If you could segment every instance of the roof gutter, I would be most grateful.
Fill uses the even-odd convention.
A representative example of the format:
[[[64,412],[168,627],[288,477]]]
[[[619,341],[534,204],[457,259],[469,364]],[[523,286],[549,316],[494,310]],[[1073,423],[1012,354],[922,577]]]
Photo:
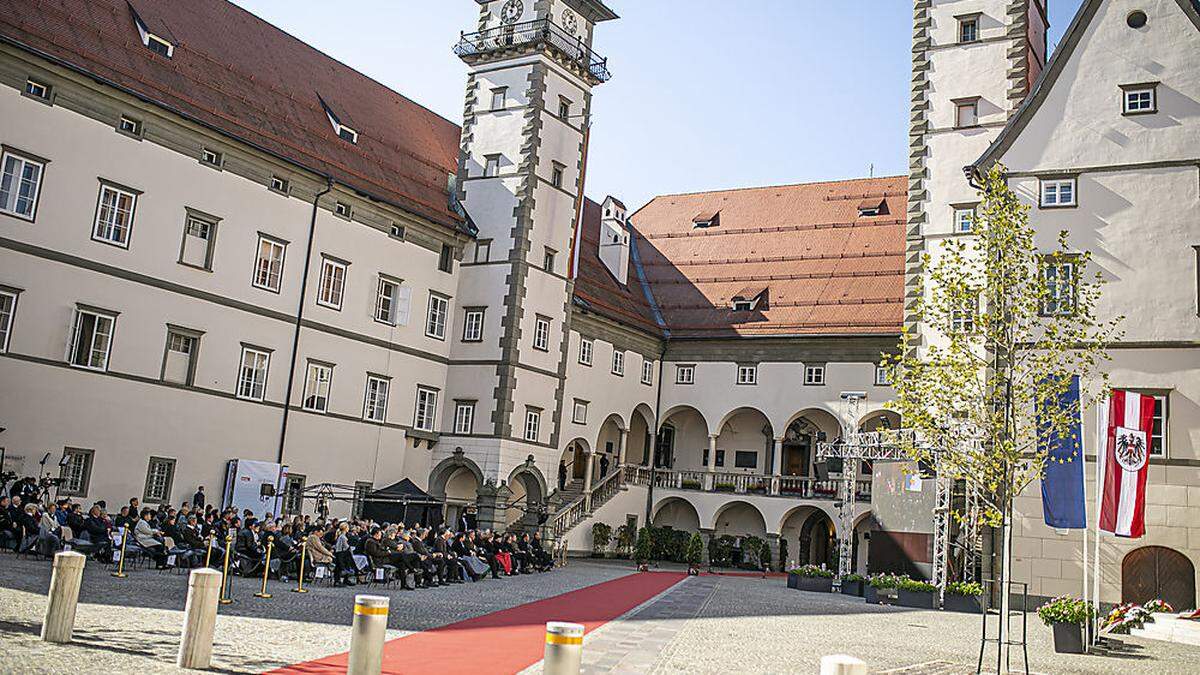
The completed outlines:
[[[315,236],[315,230],[320,198],[331,191],[334,185],[334,179],[326,174],[326,187],[314,195],[306,245],[306,250],[294,330],[287,383],[285,393],[277,455],[277,463],[282,465],[284,461],[285,445],[298,356],[298,349],[307,294],[307,287]]]

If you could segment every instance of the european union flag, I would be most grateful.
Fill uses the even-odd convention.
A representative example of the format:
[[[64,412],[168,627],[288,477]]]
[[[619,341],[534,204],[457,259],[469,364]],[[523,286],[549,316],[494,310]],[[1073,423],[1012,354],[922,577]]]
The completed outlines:
[[[1045,422],[1039,409],[1038,437],[1039,448],[1046,451],[1047,455],[1042,490],[1044,521],[1048,526],[1058,529],[1078,529],[1086,527],[1084,468],[1080,430],[1080,389],[1078,376],[1072,376],[1069,386],[1059,397],[1057,404],[1060,409],[1073,411],[1074,418],[1067,433],[1067,438],[1063,438]]]

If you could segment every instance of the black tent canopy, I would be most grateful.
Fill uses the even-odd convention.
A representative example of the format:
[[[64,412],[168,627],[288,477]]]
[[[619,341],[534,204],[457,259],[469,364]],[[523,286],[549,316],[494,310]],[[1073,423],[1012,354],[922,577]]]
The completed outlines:
[[[443,503],[420,488],[409,479],[405,478],[396,483],[370,492],[363,499],[362,516],[378,522],[432,525],[441,524],[443,519]]]

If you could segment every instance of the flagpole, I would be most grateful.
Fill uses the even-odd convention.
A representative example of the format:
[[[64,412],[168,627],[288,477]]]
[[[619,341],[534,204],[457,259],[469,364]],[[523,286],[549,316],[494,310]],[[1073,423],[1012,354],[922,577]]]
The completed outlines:
[[[1094,548],[1093,552],[1092,599],[1093,606],[1097,615],[1097,629],[1093,632],[1092,643],[1098,642],[1099,634],[1100,590],[1100,525],[1105,465],[1107,458],[1107,446],[1109,409],[1111,397],[1106,395],[1098,407],[1097,414],[1096,465],[1095,502],[1095,525]]]

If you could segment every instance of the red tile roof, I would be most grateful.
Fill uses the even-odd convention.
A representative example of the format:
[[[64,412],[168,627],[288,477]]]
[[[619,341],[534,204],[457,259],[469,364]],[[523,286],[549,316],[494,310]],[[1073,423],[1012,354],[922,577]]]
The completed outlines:
[[[454,228],[463,220],[448,207],[448,175],[456,172],[460,127],[225,0],[0,0],[0,38],[47,56],[311,170],[325,174],[361,192]],[[153,33],[175,42],[172,59],[153,53],[141,43],[131,6]],[[358,145],[338,139],[318,97],[323,97],[347,125],[359,132]]]
[[[902,176],[659,196],[631,216],[645,278],[672,337],[704,337],[774,335],[899,334],[902,322],[906,185]],[[731,300],[748,287],[767,289],[765,310],[761,305],[752,311],[733,311]],[[720,213],[719,225],[698,229],[693,221],[697,213]],[[878,216],[859,216],[859,204],[884,201],[887,209]]]
[[[661,336],[663,331],[656,323],[637,272],[635,263],[631,255],[627,277],[628,283],[623,285],[611,274],[599,257],[599,242],[601,223],[601,205],[585,197],[583,209],[579,263],[576,271],[575,286],[576,303],[591,311],[626,325]]]

